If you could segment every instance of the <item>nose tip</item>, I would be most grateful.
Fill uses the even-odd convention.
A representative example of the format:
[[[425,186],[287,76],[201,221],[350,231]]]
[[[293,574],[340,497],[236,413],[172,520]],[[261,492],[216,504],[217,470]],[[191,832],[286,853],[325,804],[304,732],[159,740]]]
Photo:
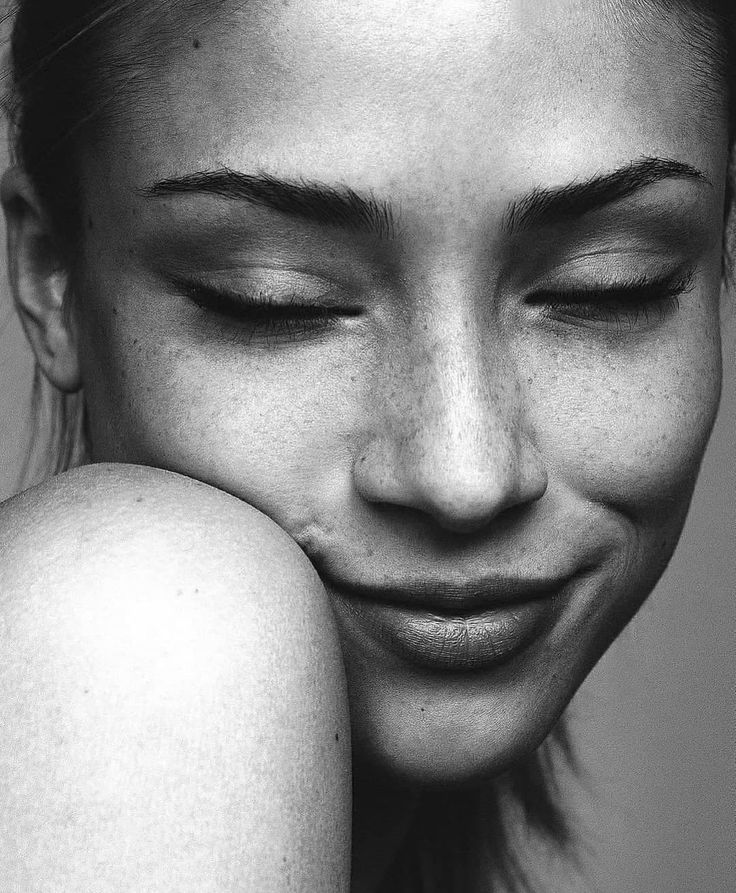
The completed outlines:
[[[451,465],[436,468],[432,479],[415,479],[415,506],[432,517],[441,528],[458,533],[470,533],[483,528],[513,508],[532,503],[540,499],[547,489],[547,475],[542,465],[526,449],[524,458],[517,455],[512,462],[505,456],[506,467],[492,466],[481,471],[457,461]]]
[[[432,447],[412,451],[405,448],[400,454],[374,443],[361,458],[356,468],[356,481],[359,491],[368,501],[406,507],[422,512],[444,530],[457,533],[472,533],[485,527],[511,509],[535,502],[543,496],[548,486],[548,477],[540,455],[530,442],[513,437],[513,449],[509,442],[495,444],[503,449],[493,451],[493,455],[460,449],[451,450],[442,457]]]

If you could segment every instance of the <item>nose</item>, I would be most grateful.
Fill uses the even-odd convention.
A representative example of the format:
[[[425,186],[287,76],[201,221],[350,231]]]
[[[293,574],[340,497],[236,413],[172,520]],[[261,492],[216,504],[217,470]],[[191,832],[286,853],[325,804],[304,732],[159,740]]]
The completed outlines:
[[[535,445],[527,421],[528,411],[515,364],[507,351],[485,348],[461,328],[454,337],[444,330],[419,357],[418,351],[406,350],[402,361],[383,365],[383,387],[377,387],[373,414],[374,424],[356,457],[353,475],[358,492],[369,502],[413,509],[428,515],[442,528],[456,532],[479,531],[507,510],[537,501],[545,494],[548,480],[543,458]]]

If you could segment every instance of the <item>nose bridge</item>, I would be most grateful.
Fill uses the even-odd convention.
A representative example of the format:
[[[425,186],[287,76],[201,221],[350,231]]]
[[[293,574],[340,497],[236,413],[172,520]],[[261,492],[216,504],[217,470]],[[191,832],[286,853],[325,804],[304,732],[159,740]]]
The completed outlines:
[[[415,340],[415,349],[407,351],[405,376],[404,445],[414,463],[424,457],[428,463],[440,463],[446,473],[470,479],[498,474],[500,466],[514,462],[519,431],[520,397],[518,381],[503,340],[487,332],[488,338],[481,337],[480,328],[467,314],[456,313],[451,318],[443,317],[423,330],[425,338]]]
[[[537,454],[531,447],[523,432],[523,401],[515,366],[500,334],[489,332],[487,321],[482,324],[472,318],[472,310],[455,309],[445,314],[435,313],[432,319],[416,317],[403,342],[394,345],[383,377],[386,390],[379,394],[382,431],[358,462],[358,485],[368,499],[412,507],[433,516],[444,527],[459,531],[476,529],[510,506],[541,497],[546,487],[546,475]]]
[[[469,474],[474,464],[482,465],[500,459],[518,429],[520,405],[518,381],[495,307],[494,284],[497,273],[492,263],[487,269],[488,233],[477,227],[475,215],[438,221],[437,230],[424,255],[425,265],[413,285],[415,315],[404,352],[404,379],[411,390],[407,393],[406,419],[417,447],[454,452],[458,458],[463,457],[465,469]]]

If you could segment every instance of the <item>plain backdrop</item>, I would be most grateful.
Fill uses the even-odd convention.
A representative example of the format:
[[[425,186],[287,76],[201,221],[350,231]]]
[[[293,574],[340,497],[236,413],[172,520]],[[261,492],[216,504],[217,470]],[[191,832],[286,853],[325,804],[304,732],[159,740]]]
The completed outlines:
[[[583,770],[582,777],[566,780],[567,794],[577,813],[586,847],[585,874],[577,883],[563,879],[544,893],[732,893],[736,888],[736,455],[736,323],[730,321],[724,339],[726,374],[721,412],[706,456],[685,533],[668,571],[641,612],[595,669],[573,702],[571,714]],[[6,284],[4,251],[0,251],[0,499],[11,493],[26,444],[32,362],[23,334],[14,316]]]

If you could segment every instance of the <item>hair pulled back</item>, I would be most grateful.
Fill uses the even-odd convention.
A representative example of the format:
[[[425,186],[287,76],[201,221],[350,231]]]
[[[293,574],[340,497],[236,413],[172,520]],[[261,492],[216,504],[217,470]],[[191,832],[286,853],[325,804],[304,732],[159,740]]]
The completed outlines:
[[[14,19],[10,47],[10,88],[6,93],[5,106],[11,127],[11,145],[15,161],[25,169],[60,233],[67,241],[79,233],[79,161],[84,146],[96,138],[123,107],[144,100],[151,76],[165,61],[172,36],[182,31],[182,20],[192,26],[212,13],[209,5],[198,0],[14,0]]]
[[[81,160],[84,147],[100,135],[119,112],[119,99],[124,94],[128,105],[145,93],[148,78],[162,63],[167,36],[181,26],[181,7],[185,7],[193,27],[208,14],[208,4],[197,0],[12,0],[7,17],[13,17],[8,77],[4,106],[10,129],[9,140],[11,159],[27,173],[50,220],[59,246],[72,272],[83,227],[79,201]],[[33,380],[30,446],[20,476],[21,488],[88,461],[89,455],[84,394],[57,392],[36,366]],[[66,300],[69,309],[73,292],[73,283]]]
[[[91,123],[101,99],[101,69],[105,47],[111,44],[110,27],[130,4],[130,0],[18,0],[11,40],[12,89],[6,102],[11,125],[11,144],[17,161],[30,176],[38,193],[63,232],[67,233],[71,221],[77,182],[75,152],[85,134],[85,124]]]

